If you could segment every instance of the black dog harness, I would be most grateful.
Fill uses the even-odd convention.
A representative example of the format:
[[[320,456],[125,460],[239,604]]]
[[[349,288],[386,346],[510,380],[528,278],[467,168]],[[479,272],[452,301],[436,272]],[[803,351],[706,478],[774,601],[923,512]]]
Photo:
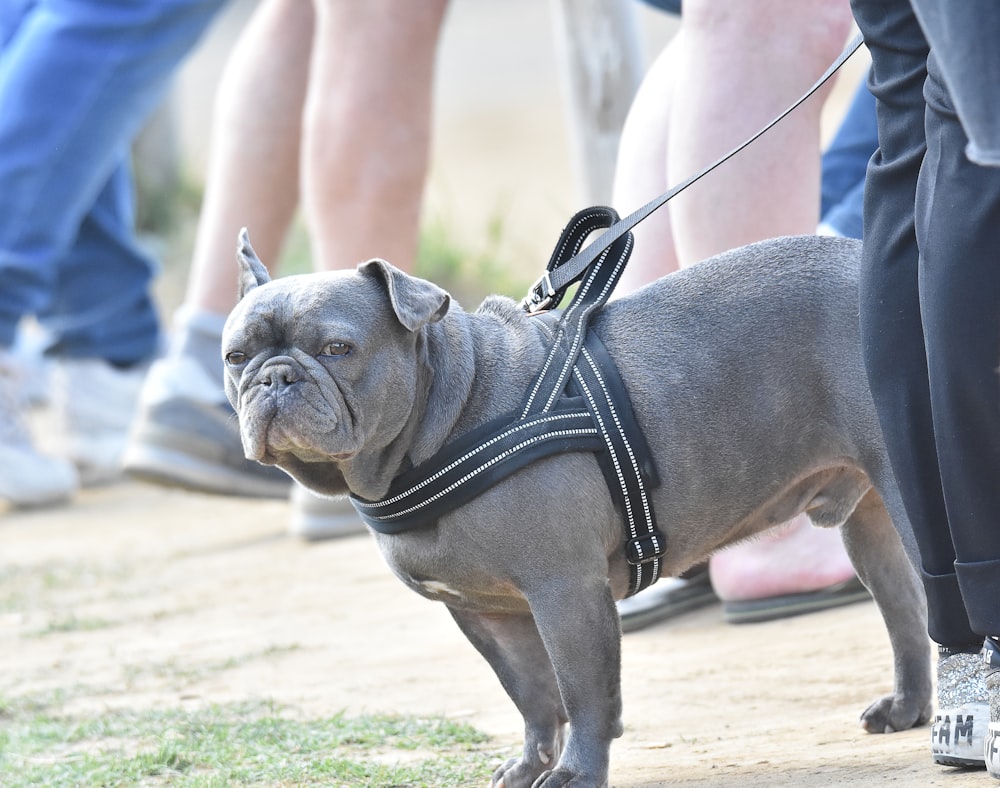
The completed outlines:
[[[634,418],[627,393],[615,365],[601,343],[589,328],[589,319],[606,303],[631,253],[633,239],[630,230],[680,192],[755,141],[816,92],[863,43],[860,33],[802,97],[750,138],[707,167],[622,219],[611,208],[592,208],[579,212],[564,230],[544,275],[533,285],[522,305],[533,316],[556,307],[571,284],[581,282],[573,300],[554,326],[546,325],[551,337],[548,354],[519,411],[494,420],[446,445],[432,459],[396,478],[383,501],[371,502],[352,496],[352,502],[365,522],[380,533],[393,534],[434,525],[438,519],[529,463],[558,452],[595,451],[614,501],[622,514],[630,574],[629,595],[657,581],[666,544],[657,528],[647,491],[660,484],[646,444]],[[582,244],[593,231],[604,228],[604,232],[584,250]]]
[[[595,452],[610,492],[623,518],[630,575],[630,595],[657,581],[666,544],[662,533],[657,529],[648,491],[660,482],[643,436],[636,423],[625,387],[613,362],[600,340],[589,328],[590,318],[606,303],[630,255],[634,241],[630,232],[610,245],[586,271],[570,305],[555,322],[544,321],[551,340],[545,361],[518,411],[493,420],[443,447],[434,457],[395,479],[385,498],[375,503],[352,496],[352,502],[366,523],[380,533],[393,534],[434,525],[440,516],[458,507],[529,463],[558,452],[581,451]],[[591,232],[609,227],[619,219],[611,208],[590,208],[577,214],[563,232],[547,268],[547,276],[576,255]],[[550,294],[546,307],[556,307],[566,288]]]

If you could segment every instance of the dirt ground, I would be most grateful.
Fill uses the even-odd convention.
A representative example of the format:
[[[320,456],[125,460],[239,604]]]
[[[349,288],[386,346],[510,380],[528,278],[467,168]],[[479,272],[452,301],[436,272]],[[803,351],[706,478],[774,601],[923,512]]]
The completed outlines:
[[[0,570],[15,595],[0,610],[0,697],[14,698],[71,686],[66,712],[112,708],[181,707],[267,697],[314,715],[387,712],[456,717],[490,734],[498,749],[519,745],[520,720],[484,661],[462,637],[443,607],[410,593],[388,571],[367,534],[310,545],[285,534],[289,508],[285,502],[225,499],[128,482],[85,492],[71,508],[0,513]],[[873,604],[865,603],[791,620],[739,627],[725,624],[717,606],[624,637],[623,670],[625,734],[613,744],[611,781],[614,786],[701,785],[842,785],[961,786],[985,783],[988,777],[932,766],[928,754],[928,728],[891,735],[867,735],[856,725],[860,710],[892,684],[888,642]]]

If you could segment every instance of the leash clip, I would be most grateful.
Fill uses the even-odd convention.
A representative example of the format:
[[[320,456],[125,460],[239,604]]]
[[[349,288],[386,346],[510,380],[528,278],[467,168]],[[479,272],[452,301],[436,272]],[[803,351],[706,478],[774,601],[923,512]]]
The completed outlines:
[[[546,310],[554,303],[557,293],[551,282],[549,271],[545,271],[541,277],[530,287],[528,293],[522,301],[521,306],[527,313],[534,313]]]

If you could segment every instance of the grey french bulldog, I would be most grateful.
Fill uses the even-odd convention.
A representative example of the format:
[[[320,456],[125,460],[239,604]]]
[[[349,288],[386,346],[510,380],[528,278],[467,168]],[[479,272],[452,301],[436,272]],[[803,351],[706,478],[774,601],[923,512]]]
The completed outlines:
[[[874,734],[908,729],[929,720],[932,687],[923,593],[913,568],[916,552],[885,450],[862,364],[857,315],[859,243],[843,239],[795,236],[740,248],[678,272],[604,306],[591,325],[615,360],[662,480],[650,498],[667,545],[663,573],[676,576],[726,545],[752,537],[805,511],[817,525],[840,528],[853,564],[884,616],[894,653],[895,689],[862,712],[862,726]],[[444,290],[375,259],[348,271],[270,278],[243,233],[239,245],[240,301],[226,322],[223,340],[227,396],[237,412],[246,457],[278,466],[316,493],[379,500],[399,473],[426,460],[449,440],[517,407],[546,355],[547,333],[511,299],[490,296],[474,314],[463,311]],[[373,534],[391,569],[412,590],[445,604],[466,637],[487,660],[525,720],[524,752],[495,770],[494,786],[603,786],[608,781],[610,744],[622,731],[620,683],[620,625],[614,601],[628,593],[623,527],[594,454],[578,451],[547,457],[524,468],[427,528],[396,535]]]

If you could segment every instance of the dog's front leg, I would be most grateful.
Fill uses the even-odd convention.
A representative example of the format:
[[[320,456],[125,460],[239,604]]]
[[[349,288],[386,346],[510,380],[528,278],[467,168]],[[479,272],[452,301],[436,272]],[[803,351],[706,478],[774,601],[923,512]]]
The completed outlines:
[[[611,741],[622,734],[620,677],[621,663],[621,638],[620,623],[607,576],[581,572],[576,575],[553,577],[526,595],[552,665],[569,722],[569,731],[565,748],[555,768],[540,777],[533,788],[559,788],[563,786],[594,788],[607,785]]]
[[[541,773],[555,764],[560,754],[566,715],[550,660],[531,615],[493,614],[476,613],[449,607],[450,612],[465,635],[490,664],[524,719],[525,739],[522,757],[508,760],[493,774],[493,785],[513,788],[530,787]]]

